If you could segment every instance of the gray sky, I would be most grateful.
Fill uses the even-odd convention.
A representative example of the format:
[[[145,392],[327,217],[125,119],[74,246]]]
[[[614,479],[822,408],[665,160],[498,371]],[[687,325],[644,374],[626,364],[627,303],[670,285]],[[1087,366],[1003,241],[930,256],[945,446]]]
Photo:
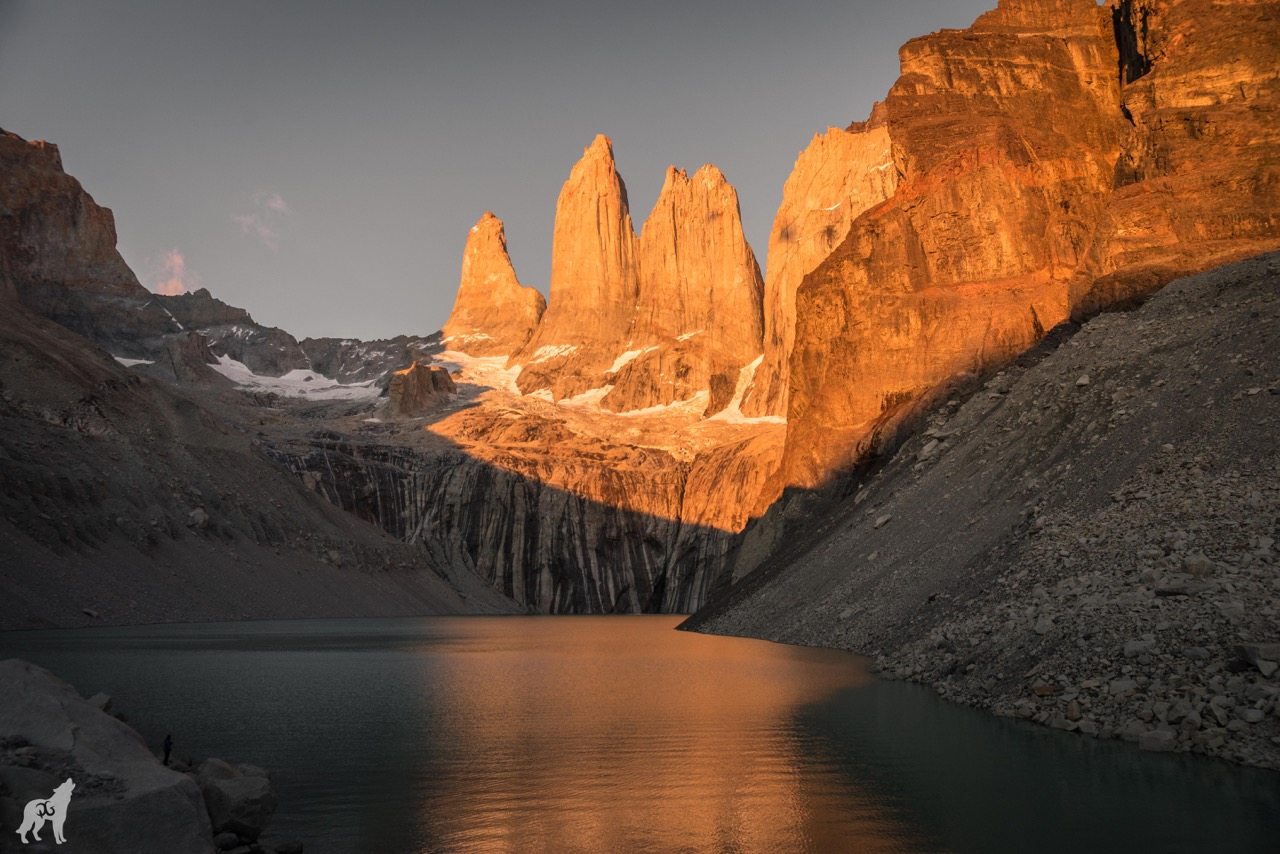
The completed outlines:
[[[749,239],[763,265],[769,227],[794,158],[816,132],[862,118],[897,76],[897,47],[908,38],[941,28],[966,26],[996,0],[854,0],[699,2],[350,2],[64,2],[60,0],[0,0],[0,128],[59,144],[67,170],[116,215],[122,253],[146,285],[191,282],[297,335],[385,336],[438,329],[451,307],[467,230],[486,208],[503,218],[520,279],[546,291],[555,198],[568,171],[597,131],[611,135],[638,229],[658,193],[666,164],[689,169],[714,161],[738,189]]]

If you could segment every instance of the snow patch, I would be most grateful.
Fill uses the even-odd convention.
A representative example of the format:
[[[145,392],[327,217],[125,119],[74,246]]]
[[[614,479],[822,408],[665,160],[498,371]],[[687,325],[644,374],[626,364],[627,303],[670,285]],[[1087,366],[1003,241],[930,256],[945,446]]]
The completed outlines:
[[[131,367],[141,365],[149,365],[154,364],[154,360],[135,359],[117,356],[112,356],[117,362],[126,367]]]
[[[618,356],[608,371],[608,373],[614,373],[618,371],[627,364],[642,355],[646,353],[657,349],[656,345],[645,348],[627,351]]]
[[[578,350],[577,345],[566,345],[544,345],[537,350],[529,361],[529,364],[537,363],[564,356],[570,355]]]
[[[160,307],[175,325],[179,331],[186,331],[184,326],[179,322],[177,320],[167,307],[160,303]]]
[[[705,410],[710,400],[710,393],[706,390],[702,390],[689,398],[672,402],[672,403],[625,411],[616,414],[622,417],[640,417],[665,414],[686,413],[699,413]]]
[[[343,384],[310,370],[294,369],[279,377],[258,375],[243,363],[224,355],[218,357],[218,363],[211,367],[243,389],[252,391],[273,392],[282,396],[312,399],[356,400],[376,398],[380,392],[373,380],[357,384]]]
[[[601,409],[600,403],[607,394],[614,389],[614,385],[610,384],[605,386],[591,389],[560,401],[558,405],[580,408],[587,408],[597,410]]]
[[[709,421],[720,421],[737,424],[786,424],[786,417],[771,416],[748,417],[741,411],[741,405],[746,392],[763,360],[763,355],[759,355],[754,361],[743,367],[740,371],[733,396],[729,404],[724,409],[708,418]]]
[[[699,329],[691,332],[684,333],[677,337],[677,340],[682,341],[688,340],[702,333],[706,330]]]
[[[450,370],[460,372],[462,381],[488,388],[501,390],[517,395],[521,394],[515,382],[521,370],[518,365],[510,368],[505,367],[509,356],[476,357],[457,350],[447,350],[435,356],[432,362]]]

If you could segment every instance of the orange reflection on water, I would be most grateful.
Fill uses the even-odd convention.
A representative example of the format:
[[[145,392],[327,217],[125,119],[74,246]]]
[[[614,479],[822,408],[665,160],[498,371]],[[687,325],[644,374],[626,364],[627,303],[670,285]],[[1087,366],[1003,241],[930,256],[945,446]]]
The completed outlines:
[[[824,761],[820,746],[808,741],[795,722],[797,709],[869,680],[864,661],[850,655],[673,631],[677,618],[583,618],[571,619],[511,618],[496,632],[491,621],[457,620],[458,634],[441,663],[439,645],[431,646],[432,699],[435,728],[430,738],[450,753],[423,787],[421,834],[426,849],[483,851],[685,851],[900,850],[905,833],[882,809],[863,798]]]

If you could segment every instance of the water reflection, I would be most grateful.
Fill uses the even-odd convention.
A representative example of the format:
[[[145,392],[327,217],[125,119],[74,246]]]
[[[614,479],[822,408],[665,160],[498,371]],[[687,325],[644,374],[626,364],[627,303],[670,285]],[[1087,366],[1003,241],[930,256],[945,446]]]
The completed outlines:
[[[855,790],[831,783],[837,769],[812,761],[795,726],[795,709],[869,681],[864,663],[854,657],[725,638],[693,638],[671,630],[672,620],[639,618],[622,631],[617,618],[575,618],[564,620],[509,621],[513,635],[483,631],[432,668],[442,690],[432,693],[443,728],[436,735],[457,750],[459,761],[444,763],[423,795],[421,833],[429,848],[482,850],[703,851],[824,849],[855,844],[863,851],[900,850],[908,832]]]
[[[172,731],[180,753],[252,762],[271,767],[282,805],[273,826],[276,837],[304,839],[308,852],[521,851],[1272,851],[1280,834],[1280,776],[1181,756],[1140,754],[1130,747],[1017,725],[942,702],[922,688],[870,681],[863,660],[845,654],[675,632],[671,617],[565,617],[314,621],[0,633],[0,658],[18,655],[50,668],[88,694],[105,689],[155,747]]]

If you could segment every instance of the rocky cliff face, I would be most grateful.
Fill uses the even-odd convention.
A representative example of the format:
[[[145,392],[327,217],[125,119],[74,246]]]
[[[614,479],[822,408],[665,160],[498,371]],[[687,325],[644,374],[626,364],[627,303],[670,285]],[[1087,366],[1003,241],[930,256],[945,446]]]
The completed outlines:
[[[748,519],[740,494],[759,491],[766,461],[776,459],[781,440],[780,424],[766,430],[704,419],[698,406],[646,416],[616,416],[593,407],[563,406],[518,393],[509,371],[494,379],[494,366],[473,362],[460,366],[458,403],[431,411],[426,426],[368,422],[358,413],[321,433],[271,429],[270,452],[325,498],[404,541],[422,544],[436,561],[469,570],[530,609],[550,613],[688,612],[700,606],[725,574],[735,536]]]
[[[294,406],[267,399],[244,422],[305,485],[402,540],[426,544],[445,566],[470,570],[529,607],[554,611],[687,610],[753,566],[770,548],[768,519],[741,532],[789,486],[816,487],[865,457],[907,412],[948,383],[971,380],[1011,360],[1064,320],[1141,298],[1176,274],[1280,245],[1277,221],[1276,3],[1131,0],[1100,9],[1090,0],[1005,0],[969,28],[916,38],[901,50],[902,75],[868,121],[819,135],[798,159],[773,226],[766,284],[742,235],[735,192],[713,166],[688,175],[674,168],[638,237],[608,138],[598,137],[575,166],[558,199],[549,305],[537,320],[539,300],[514,276],[498,219],[482,217],[468,243],[447,352],[437,339],[297,341],[199,293],[178,298],[104,294],[61,286],[39,309],[124,357],[179,361],[198,374],[205,358],[188,332],[204,333],[213,353],[278,373],[298,363],[364,381],[431,356],[456,377],[456,396],[399,392],[415,419],[384,419],[374,398]],[[45,269],[27,249],[21,269]]]
[[[364,341],[356,339],[326,338],[306,338],[298,343],[308,358],[311,370],[342,383],[361,383],[375,380],[381,382],[392,372],[418,360],[426,360],[443,350],[442,335],[438,332],[428,335],[404,335],[393,338]]]
[[[771,229],[764,303],[764,360],[753,377],[741,408],[750,416],[785,416],[787,411],[787,362],[794,342],[796,290],[804,277],[819,265],[846,236],[854,219],[894,194],[899,176],[881,106],[877,106],[870,121],[843,129],[833,128],[816,136],[799,156],[783,190],[783,198]]]
[[[796,297],[796,333],[790,359],[789,431],[783,466],[785,484],[815,485],[863,454],[876,424],[949,377],[987,370],[1026,348],[1073,311],[1091,311],[1148,293],[1177,274],[1278,245],[1275,98],[1276,3],[1123,3],[1113,12],[1086,0],[1006,0],[965,31],[946,31],[912,41],[901,50],[902,74],[882,107],[900,181],[891,199],[856,218],[842,242],[801,284]],[[1136,26],[1142,56],[1121,56],[1115,34]]]
[[[112,212],[97,205],[76,180],[64,172],[57,147],[44,141],[30,142],[0,130],[0,255],[4,256],[15,293],[27,307],[98,344],[113,355],[132,360],[171,362],[175,351],[193,332],[203,337],[214,354],[234,359],[258,375],[277,377],[290,371],[310,369],[345,383],[356,383],[379,379],[419,357],[440,351],[438,336],[405,336],[387,341],[364,342],[338,339],[310,339],[301,343],[284,330],[258,324],[246,310],[224,303],[204,288],[179,295],[152,294],[140,285],[115,248],[116,236]]]
[[[50,288],[74,288],[100,294],[139,296],[146,293],[117,250],[114,218],[108,209],[98,206],[79,183],[64,172],[58,146],[44,141],[27,141],[12,133],[0,130],[0,252],[9,258],[10,274],[22,293]]]
[[[462,371],[460,386],[485,389],[461,411],[434,419],[426,431],[447,440],[455,486],[428,490],[451,509],[431,523],[467,543],[462,560],[514,596],[541,609],[685,607],[760,559],[752,531],[728,561],[733,536],[790,486],[816,487],[869,453],[872,441],[938,387],[988,373],[1023,352],[1067,318],[1139,298],[1175,273],[1276,245],[1270,80],[1263,44],[1274,31],[1274,4],[1124,3],[1101,9],[1089,0],[1006,0],[970,28],[915,39],[901,50],[902,76],[867,121],[818,135],[797,161],[774,222],[764,291],[738,219],[736,195],[713,166],[689,176],[673,168],[637,239],[608,139],[598,137],[572,171],[558,202],[550,305],[528,344],[506,366]],[[531,490],[568,525],[547,534],[531,511]],[[1226,31],[1244,31],[1243,57],[1217,56]],[[676,531],[697,545],[698,563],[683,565]],[[516,484],[479,497],[493,476]],[[652,553],[633,547],[632,538],[663,545]],[[600,540],[600,528],[627,534]],[[1181,205],[1184,192],[1204,201]]]
[[[1146,295],[1175,276],[1275,248],[1280,232],[1280,120],[1280,72],[1274,59],[1280,32],[1280,8],[1275,2],[1139,1],[1116,3],[1111,13],[1118,46],[1117,75],[1122,80],[1121,109],[1126,119],[1122,150],[1115,166],[1114,188],[1106,202],[1088,267],[1072,282],[1072,308],[1080,316]]]
[[[507,252],[505,232],[502,221],[487,211],[470,231],[464,252],[460,285],[452,312],[442,331],[446,347],[477,356],[511,355],[523,348],[539,323],[546,308],[545,299],[537,290],[520,284]]]

